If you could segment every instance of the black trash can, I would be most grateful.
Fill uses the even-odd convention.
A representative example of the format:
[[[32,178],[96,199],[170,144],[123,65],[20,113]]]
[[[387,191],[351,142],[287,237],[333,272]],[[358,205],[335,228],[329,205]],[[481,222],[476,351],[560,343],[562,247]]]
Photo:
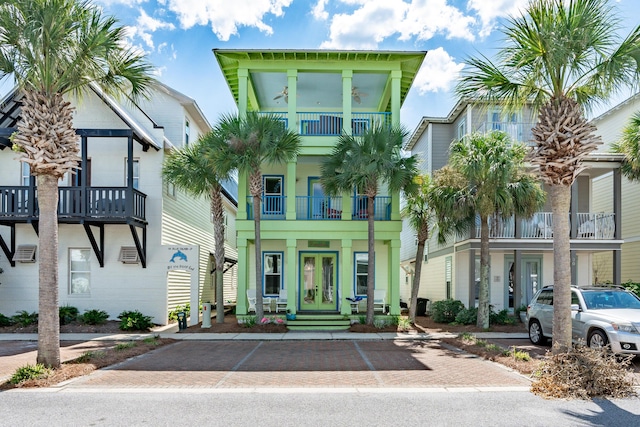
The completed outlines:
[[[423,298],[417,298],[416,315],[419,316],[426,316],[427,302],[428,304],[429,299]]]

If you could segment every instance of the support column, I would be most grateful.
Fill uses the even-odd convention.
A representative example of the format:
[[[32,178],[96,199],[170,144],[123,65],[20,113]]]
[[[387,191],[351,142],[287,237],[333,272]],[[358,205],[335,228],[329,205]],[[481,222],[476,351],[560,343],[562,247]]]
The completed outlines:
[[[248,107],[248,78],[249,74],[248,69],[240,68],[238,71],[238,107],[239,117],[245,118],[247,113]]]
[[[399,221],[401,220],[400,209],[400,195],[397,191],[391,195],[391,201],[390,220],[395,221]]]
[[[247,315],[248,303],[246,294],[249,277],[248,248],[248,242],[246,238],[237,238],[237,252],[238,256],[237,269],[238,276],[237,281],[237,294],[236,313],[242,315]]]
[[[391,106],[392,126],[400,126],[400,119],[401,97],[401,86],[402,70],[395,70],[391,72]]]
[[[522,284],[522,252],[519,250],[514,250],[514,269],[513,276],[514,298],[514,310],[524,304],[528,302],[523,296],[526,295],[526,291],[523,293]]]
[[[576,251],[572,250],[570,252],[571,278],[571,284],[574,285],[578,285],[577,280],[577,264],[578,264]]]
[[[577,236],[578,224],[577,216],[578,212],[578,181],[576,180],[571,187],[570,215],[570,239],[576,239]]]
[[[287,170],[285,184],[286,208],[286,220],[296,220],[296,172],[297,158],[292,161],[287,163]]]
[[[238,172],[238,205],[236,217],[236,220],[247,220],[247,174],[244,172]]]
[[[341,262],[342,270],[340,299],[341,311],[341,315],[351,315],[351,306],[350,301],[346,300],[347,296],[351,298],[355,297],[353,267],[352,261],[353,263],[352,239],[343,239],[341,243],[341,251],[340,256],[342,257]]]
[[[476,250],[472,248],[469,252],[469,277],[468,300],[468,308],[472,308],[475,307],[475,296],[476,298],[475,291],[475,260]]]
[[[286,242],[285,283],[287,294],[287,312],[296,313],[297,305],[296,295],[297,285],[297,277],[296,272],[297,260],[296,251],[297,243],[296,239],[287,239]]]
[[[400,271],[400,249],[401,243],[400,239],[394,239],[390,241],[389,248],[389,273],[388,283],[390,284],[389,295],[389,315],[400,315],[400,291],[399,293],[400,279],[399,273]]]
[[[287,107],[288,129],[295,132],[298,132],[297,115],[297,79],[298,71],[294,69],[287,71],[288,95]]]
[[[342,70],[342,88],[343,120],[343,131],[345,134],[352,135],[352,96],[351,96],[353,84],[352,80],[353,74],[353,70]]]
[[[342,215],[341,219],[344,220],[352,220],[352,193],[350,192],[344,192],[342,195]]]

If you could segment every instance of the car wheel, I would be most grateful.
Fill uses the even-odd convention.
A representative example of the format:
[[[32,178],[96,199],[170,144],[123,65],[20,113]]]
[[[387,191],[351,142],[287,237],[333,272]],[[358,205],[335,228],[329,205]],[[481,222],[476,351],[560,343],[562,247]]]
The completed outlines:
[[[545,343],[546,339],[543,334],[542,329],[540,323],[536,320],[531,320],[529,324],[529,338],[531,342],[535,345],[541,345]]]
[[[591,348],[601,348],[607,346],[609,341],[606,335],[603,331],[596,329],[589,334],[588,341],[588,346]]]

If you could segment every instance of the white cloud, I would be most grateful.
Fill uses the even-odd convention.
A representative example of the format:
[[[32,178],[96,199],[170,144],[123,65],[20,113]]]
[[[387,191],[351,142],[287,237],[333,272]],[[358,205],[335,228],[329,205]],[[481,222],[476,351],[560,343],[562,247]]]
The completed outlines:
[[[117,4],[122,4],[134,7],[133,6],[147,2],[149,0],[97,0],[96,3],[99,4],[105,5],[107,6]]]
[[[152,33],[158,30],[175,30],[175,25],[171,23],[161,21],[151,17],[141,8],[139,11],[140,13],[136,21],[136,26],[133,27],[134,35],[141,38],[149,49],[154,50],[154,45]]]
[[[493,29],[498,18],[509,16],[519,16],[528,4],[529,0],[493,0],[489,1],[483,0],[469,0],[467,7],[470,10],[475,11],[480,18],[482,24],[482,28],[480,32],[480,36],[483,37],[487,36]]]
[[[414,81],[414,86],[418,91],[420,95],[430,92],[448,91],[458,79],[461,71],[464,67],[464,63],[458,63],[441,47],[428,51],[424,61]]]
[[[328,13],[325,9],[326,4],[328,0],[318,0],[316,4],[312,7],[312,14],[315,19],[320,20],[327,20],[329,15],[328,14]]]
[[[475,22],[474,18],[466,15],[458,9],[447,4],[447,0],[363,0],[337,0],[344,4],[357,7],[350,13],[335,14],[331,19],[329,39],[321,44],[321,48],[366,49],[373,49],[386,38],[397,35],[400,40],[408,40],[415,36],[421,40],[427,40],[438,34],[442,34],[449,38],[461,38],[473,41],[474,37],[471,28]]]
[[[238,33],[238,28],[242,26],[254,27],[269,35],[273,33],[273,29],[263,21],[264,15],[271,14],[277,17],[284,15],[283,9],[291,4],[292,0],[165,0],[168,9],[176,14],[182,28],[188,29],[196,25],[211,25],[212,29],[220,41],[228,41],[230,36]]]

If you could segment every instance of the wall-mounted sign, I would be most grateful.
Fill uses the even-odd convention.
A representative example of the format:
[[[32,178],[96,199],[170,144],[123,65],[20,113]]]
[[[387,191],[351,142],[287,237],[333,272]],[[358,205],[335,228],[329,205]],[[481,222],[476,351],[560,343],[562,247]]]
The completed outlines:
[[[184,270],[192,272],[198,270],[199,260],[199,246],[195,245],[190,246],[186,245],[164,245],[166,256],[167,270]]]
[[[318,240],[309,240],[308,243],[308,247],[311,248],[330,248],[330,241]]]

